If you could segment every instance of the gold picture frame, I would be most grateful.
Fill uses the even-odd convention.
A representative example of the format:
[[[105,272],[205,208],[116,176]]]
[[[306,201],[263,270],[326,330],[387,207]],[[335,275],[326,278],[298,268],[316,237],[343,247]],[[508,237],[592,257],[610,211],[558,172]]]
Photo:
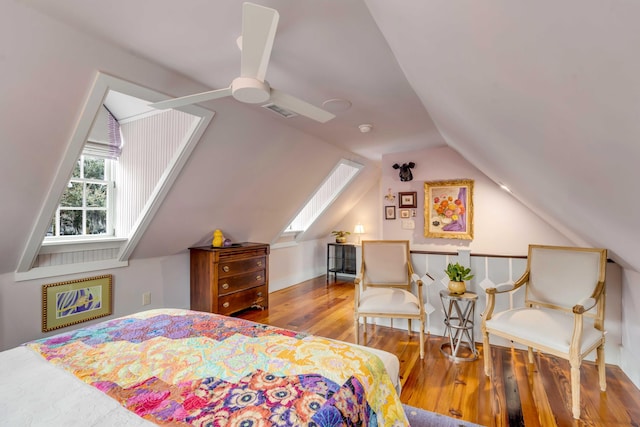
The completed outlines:
[[[112,314],[112,274],[43,285],[42,290],[42,331],[46,332],[102,317]]]
[[[473,240],[473,180],[450,180],[448,181],[433,181],[424,183],[425,196],[424,217],[425,215],[424,235],[428,238],[440,238]]]

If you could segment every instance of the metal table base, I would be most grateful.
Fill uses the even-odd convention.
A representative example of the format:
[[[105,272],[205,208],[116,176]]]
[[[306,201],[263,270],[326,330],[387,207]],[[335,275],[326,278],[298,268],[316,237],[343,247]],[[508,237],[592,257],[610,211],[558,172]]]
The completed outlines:
[[[452,294],[446,290],[441,290],[440,296],[445,315],[445,334],[449,341],[442,343],[440,351],[450,359],[456,362],[463,361],[473,361],[479,356],[475,346],[474,331],[474,325],[475,303],[477,299],[477,294],[469,292],[462,294]]]

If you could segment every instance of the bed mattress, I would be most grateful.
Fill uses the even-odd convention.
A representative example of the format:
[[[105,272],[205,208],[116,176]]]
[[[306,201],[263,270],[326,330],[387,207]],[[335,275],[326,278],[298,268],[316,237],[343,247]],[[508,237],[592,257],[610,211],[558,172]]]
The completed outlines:
[[[365,410],[344,412],[343,416],[354,417],[369,425],[407,425],[397,393],[399,363],[396,356],[383,351],[313,336],[307,336],[238,319],[184,310],[162,309],[139,313],[35,341],[0,353],[0,426],[45,425],[89,426],[202,425],[204,405],[217,406],[229,423],[236,412],[228,397],[246,387],[246,378],[262,378],[265,372],[271,372],[278,378],[295,378],[296,384],[321,377],[334,391],[325,393],[321,402],[327,415],[341,408],[339,395],[350,392]],[[204,385],[223,381],[229,393],[224,404],[198,399]],[[184,334],[168,325],[176,318],[182,327],[188,318],[192,329],[216,328],[217,332],[204,339],[200,331]],[[161,395],[166,396],[155,413],[149,409]],[[315,415],[314,424],[323,426],[323,420]],[[184,408],[191,409],[199,404],[200,408],[187,414]],[[293,425],[301,425],[300,418],[291,420]],[[176,333],[180,335],[179,343],[174,342]],[[285,405],[277,411],[292,409]],[[246,356],[257,348],[259,353]],[[262,409],[269,403],[263,398]],[[287,416],[304,416],[287,412]],[[173,408],[169,417],[167,408]]]

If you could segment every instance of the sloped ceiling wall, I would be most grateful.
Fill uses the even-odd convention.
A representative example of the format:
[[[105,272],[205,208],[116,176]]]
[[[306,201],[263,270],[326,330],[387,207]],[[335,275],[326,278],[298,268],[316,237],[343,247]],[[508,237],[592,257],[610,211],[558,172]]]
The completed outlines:
[[[0,82],[0,140],[2,144],[0,192],[3,201],[0,207],[0,223],[4,225],[0,242],[0,274],[13,272],[43,203],[53,177],[80,115],[97,70],[167,93],[187,93],[208,89],[146,60],[139,58],[48,18],[16,2],[2,1],[3,16],[11,16],[11,26],[0,26],[0,64],[2,71]],[[369,163],[314,137],[282,124],[277,117],[258,113],[250,107],[231,100],[220,100],[216,105],[216,115],[134,253],[132,258],[145,258],[185,252],[188,247],[207,240],[214,228],[221,228],[235,241],[253,240],[272,242],[311,192],[315,189],[341,157]],[[351,203],[367,190],[360,189],[353,192]],[[374,179],[358,185],[376,185]],[[376,175],[377,166],[369,165],[372,174]]]
[[[510,187],[516,197],[577,243],[609,248],[610,256],[625,267],[640,271],[640,253],[637,249],[640,226],[637,216],[640,206],[636,185],[640,180],[640,119],[640,87],[637,80],[640,73],[640,33],[637,29],[640,3],[624,1],[546,1],[528,2],[496,1],[412,1],[399,4],[382,0],[365,0],[410,82],[447,142],[489,177]]]

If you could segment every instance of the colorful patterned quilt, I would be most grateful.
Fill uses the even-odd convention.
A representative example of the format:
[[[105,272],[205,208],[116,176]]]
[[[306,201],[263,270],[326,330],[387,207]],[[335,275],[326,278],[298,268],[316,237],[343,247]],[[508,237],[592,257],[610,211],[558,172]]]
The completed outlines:
[[[397,426],[408,425],[401,403],[380,359],[372,354],[344,343],[220,315],[176,309],[149,310],[25,344],[49,361],[66,369],[85,382],[104,392],[141,417],[160,425],[183,426]]]

